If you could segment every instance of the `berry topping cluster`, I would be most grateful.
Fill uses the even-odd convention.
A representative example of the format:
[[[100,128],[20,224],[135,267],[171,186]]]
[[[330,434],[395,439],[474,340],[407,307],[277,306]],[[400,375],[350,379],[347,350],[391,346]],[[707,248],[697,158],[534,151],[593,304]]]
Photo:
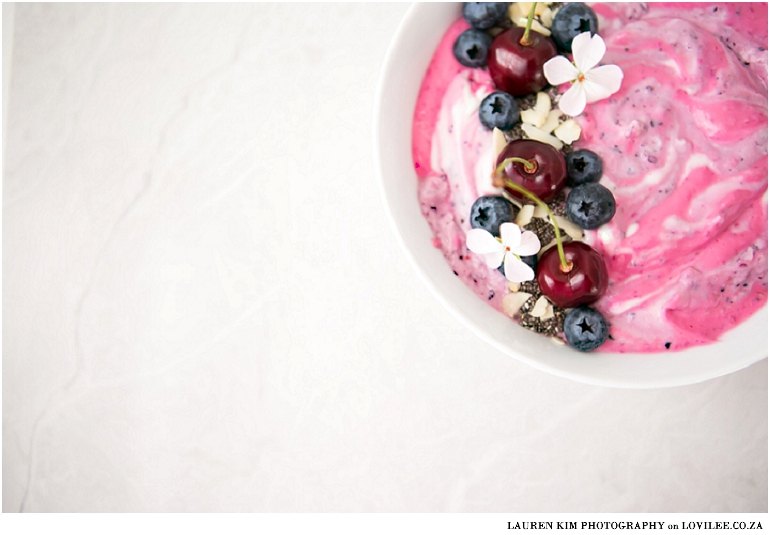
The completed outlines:
[[[511,5],[498,3],[464,3],[462,15],[472,28],[460,34],[452,51],[462,66],[487,69],[497,90],[484,98],[479,107],[479,122],[491,131],[497,159],[490,180],[501,193],[481,197],[472,205],[466,247],[483,258],[490,269],[499,269],[508,280],[509,293],[502,299],[503,310],[525,327],[542,332],[561,342],[560,333],[569,345],[581,351],[593,351],[608,339],[611,328],[601,312],[588,306],[600,299],[609,285],[606,263],[599,253],[581,240],[585,230],[594,230],[611,220],[617,207],[612,192],[599,183],[604,169],[600,157],[588,149],[573,150],[571,144],[579,138],[580,126],[568,115],[579,115],[587,103],[609,96],[618,89],[623,72],[616,76],[615,66],[596,67],[598,61],[582,61],[580,55],[603,56],[604,44],[598,34],[597,16],[583,3],[560,4],[519,2]],[[575,76],[566,109],[552,77]],[[594,69],[611,81],[586,90],[584,73]],[[559,54],[573,52],[576,63]],[[560,62],[569,62],[569,70]]]

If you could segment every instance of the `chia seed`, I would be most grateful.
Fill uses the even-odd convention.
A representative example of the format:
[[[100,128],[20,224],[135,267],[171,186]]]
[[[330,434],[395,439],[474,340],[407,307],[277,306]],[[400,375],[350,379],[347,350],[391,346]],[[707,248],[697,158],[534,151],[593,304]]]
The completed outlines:
[[[520,283],[519,291],[528,293],[533,295],[522,306],[519,313],[520,317],[519,322],[521,326],[529,330],[550,336],[555,336],[563,332],[563,322],[566,315],[566,310],[552,304],[554,317],[545,320],[529,315],[537,300],[543,295],[536,279]],[[555,237],[555,230],[549,221],[534,216],[531,221],[524,228],[535,233],[543,246],[549,244]],[[562,192],[555,199],[548,204],[554,215],[565,216],[566,193]],[[561,234],[563,241],[569,241],[569,237],[562,230]]]

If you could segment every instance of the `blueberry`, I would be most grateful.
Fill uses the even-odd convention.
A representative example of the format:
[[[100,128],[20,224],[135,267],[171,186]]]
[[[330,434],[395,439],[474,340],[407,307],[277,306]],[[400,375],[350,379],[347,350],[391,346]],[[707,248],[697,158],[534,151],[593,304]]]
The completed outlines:
[[[566,202],[566,215],[569,220],[583,229],[592,230],[597,228],[611,220],[616,210],[616,203],[613,195],[610,190],[598,183],[586,183],[573,188],[568,195]]]
[[[518,208],[502,196],[484,196],[477,199],[471,208],[470,221],[472,228],[481,228],[488,231],[495,236],[499,236],[499,231],[501,223],[512,222],[518,213]]]
[[[585,149],[578,149],[567,155],[565,159],[567,167],[567,186],[574,187],[586,183],[593,182],[597,182],[601,179],[603,172],[603,166],[601,158],[595,152]]]
[[[536,272],[538,259],[536,254],[534,255],[521,257],[521,260],[530,267]],[[504,263],[497,269],[505,276],[504,267]]]
[[[575,2],[567,4],[558,11],[552,22],[551,31],[553,40],[561,50],[571,52],[572,41],[574,37],[589,30],[592,36],[598,32],[598,21],[596,15],[591,8],[582,3]]]
[[[599,347],[605,342],[609,335],[609,325],[605,317],[598,311],[592,308],[584,306],[581,306],[569,312],[565,317],[563,327],[565,336],[570,346],[581,351],[591,351]]]
[[[469,29],[460,34],[454,44],[453,49],[454,56],[462,65],[473,68],[482,67],[487,64],[487,53],[492,41],[492,37],[486,33],[482,31],[474,29]]]
[[[501,130],[511,130],[519,120],[520,116],[519,107],[514,97],[507,93],[498,91],[490,94],[481,102],[479,109],[479,118],[482,124],[489,129],[499,128]]]
[[[482,30],[492,28],[506,16],[508,8],[508,3],[498,2],[489,2],[485,3],[477,2],[467,2],[463,4],[462,13],[464,18],[472,27]]]

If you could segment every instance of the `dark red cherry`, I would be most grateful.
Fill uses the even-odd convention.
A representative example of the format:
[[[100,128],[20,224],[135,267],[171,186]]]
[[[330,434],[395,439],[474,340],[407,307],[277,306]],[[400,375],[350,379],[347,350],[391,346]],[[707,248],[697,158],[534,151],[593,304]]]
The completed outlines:
[[[535,170],[528,171],[525,165],[519,162],[511,162],[503,170],[503,176],[533,193],[543,201],[547,203],[553,200],[563,188],[566,182],[567,170],[564,156],[553,147],[539,141],[522,139],[513,141],[506,146],[497,158],[496,166],[498,166],[507,158],[515,157],[524,159],[535,165]],[[503,186],[510,195],[520,199],[525,198],[522,194],[508,187]]]
[[[522,45],[520,41],[524,33],[524,28],[512,27],[496,36],[488,50],[487,57],[487,64],[492,79],[498,89],[515,96],[521,96],[536,93],[548,84],[543,71],[543,66],[546,62],[557,54],[557,49],[552,39],[535,31],[530,31],[529,35],[530,45]]]
[[[597,301],[606,290],[608,283],[607,269],[603,258],[596,250],[581,242],[570,242],[563,245],[564,253],[567,261],[573,263],[570,271],[566,273],[562,271],[558,251],[556,246],[550,248],[543,254],[538,263],[537,270],[537,280],[543,294],[555,304],[563,308],[571,308]]]

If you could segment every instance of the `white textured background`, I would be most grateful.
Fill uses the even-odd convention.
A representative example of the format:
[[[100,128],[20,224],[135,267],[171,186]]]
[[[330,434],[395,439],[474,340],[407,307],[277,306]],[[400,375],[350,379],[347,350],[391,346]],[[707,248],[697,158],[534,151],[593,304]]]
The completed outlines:
[[[24,5],[16,5],[3,172],[3,511],[680,511],[767,511],[767,360],[727,377],[692,386],[662,390],[628,391],[585,386],[538,372],[491,349],[462,328],[421,285],[392,238],[372,176],[371,113],[378,72],[389,40],[408,5]]]

